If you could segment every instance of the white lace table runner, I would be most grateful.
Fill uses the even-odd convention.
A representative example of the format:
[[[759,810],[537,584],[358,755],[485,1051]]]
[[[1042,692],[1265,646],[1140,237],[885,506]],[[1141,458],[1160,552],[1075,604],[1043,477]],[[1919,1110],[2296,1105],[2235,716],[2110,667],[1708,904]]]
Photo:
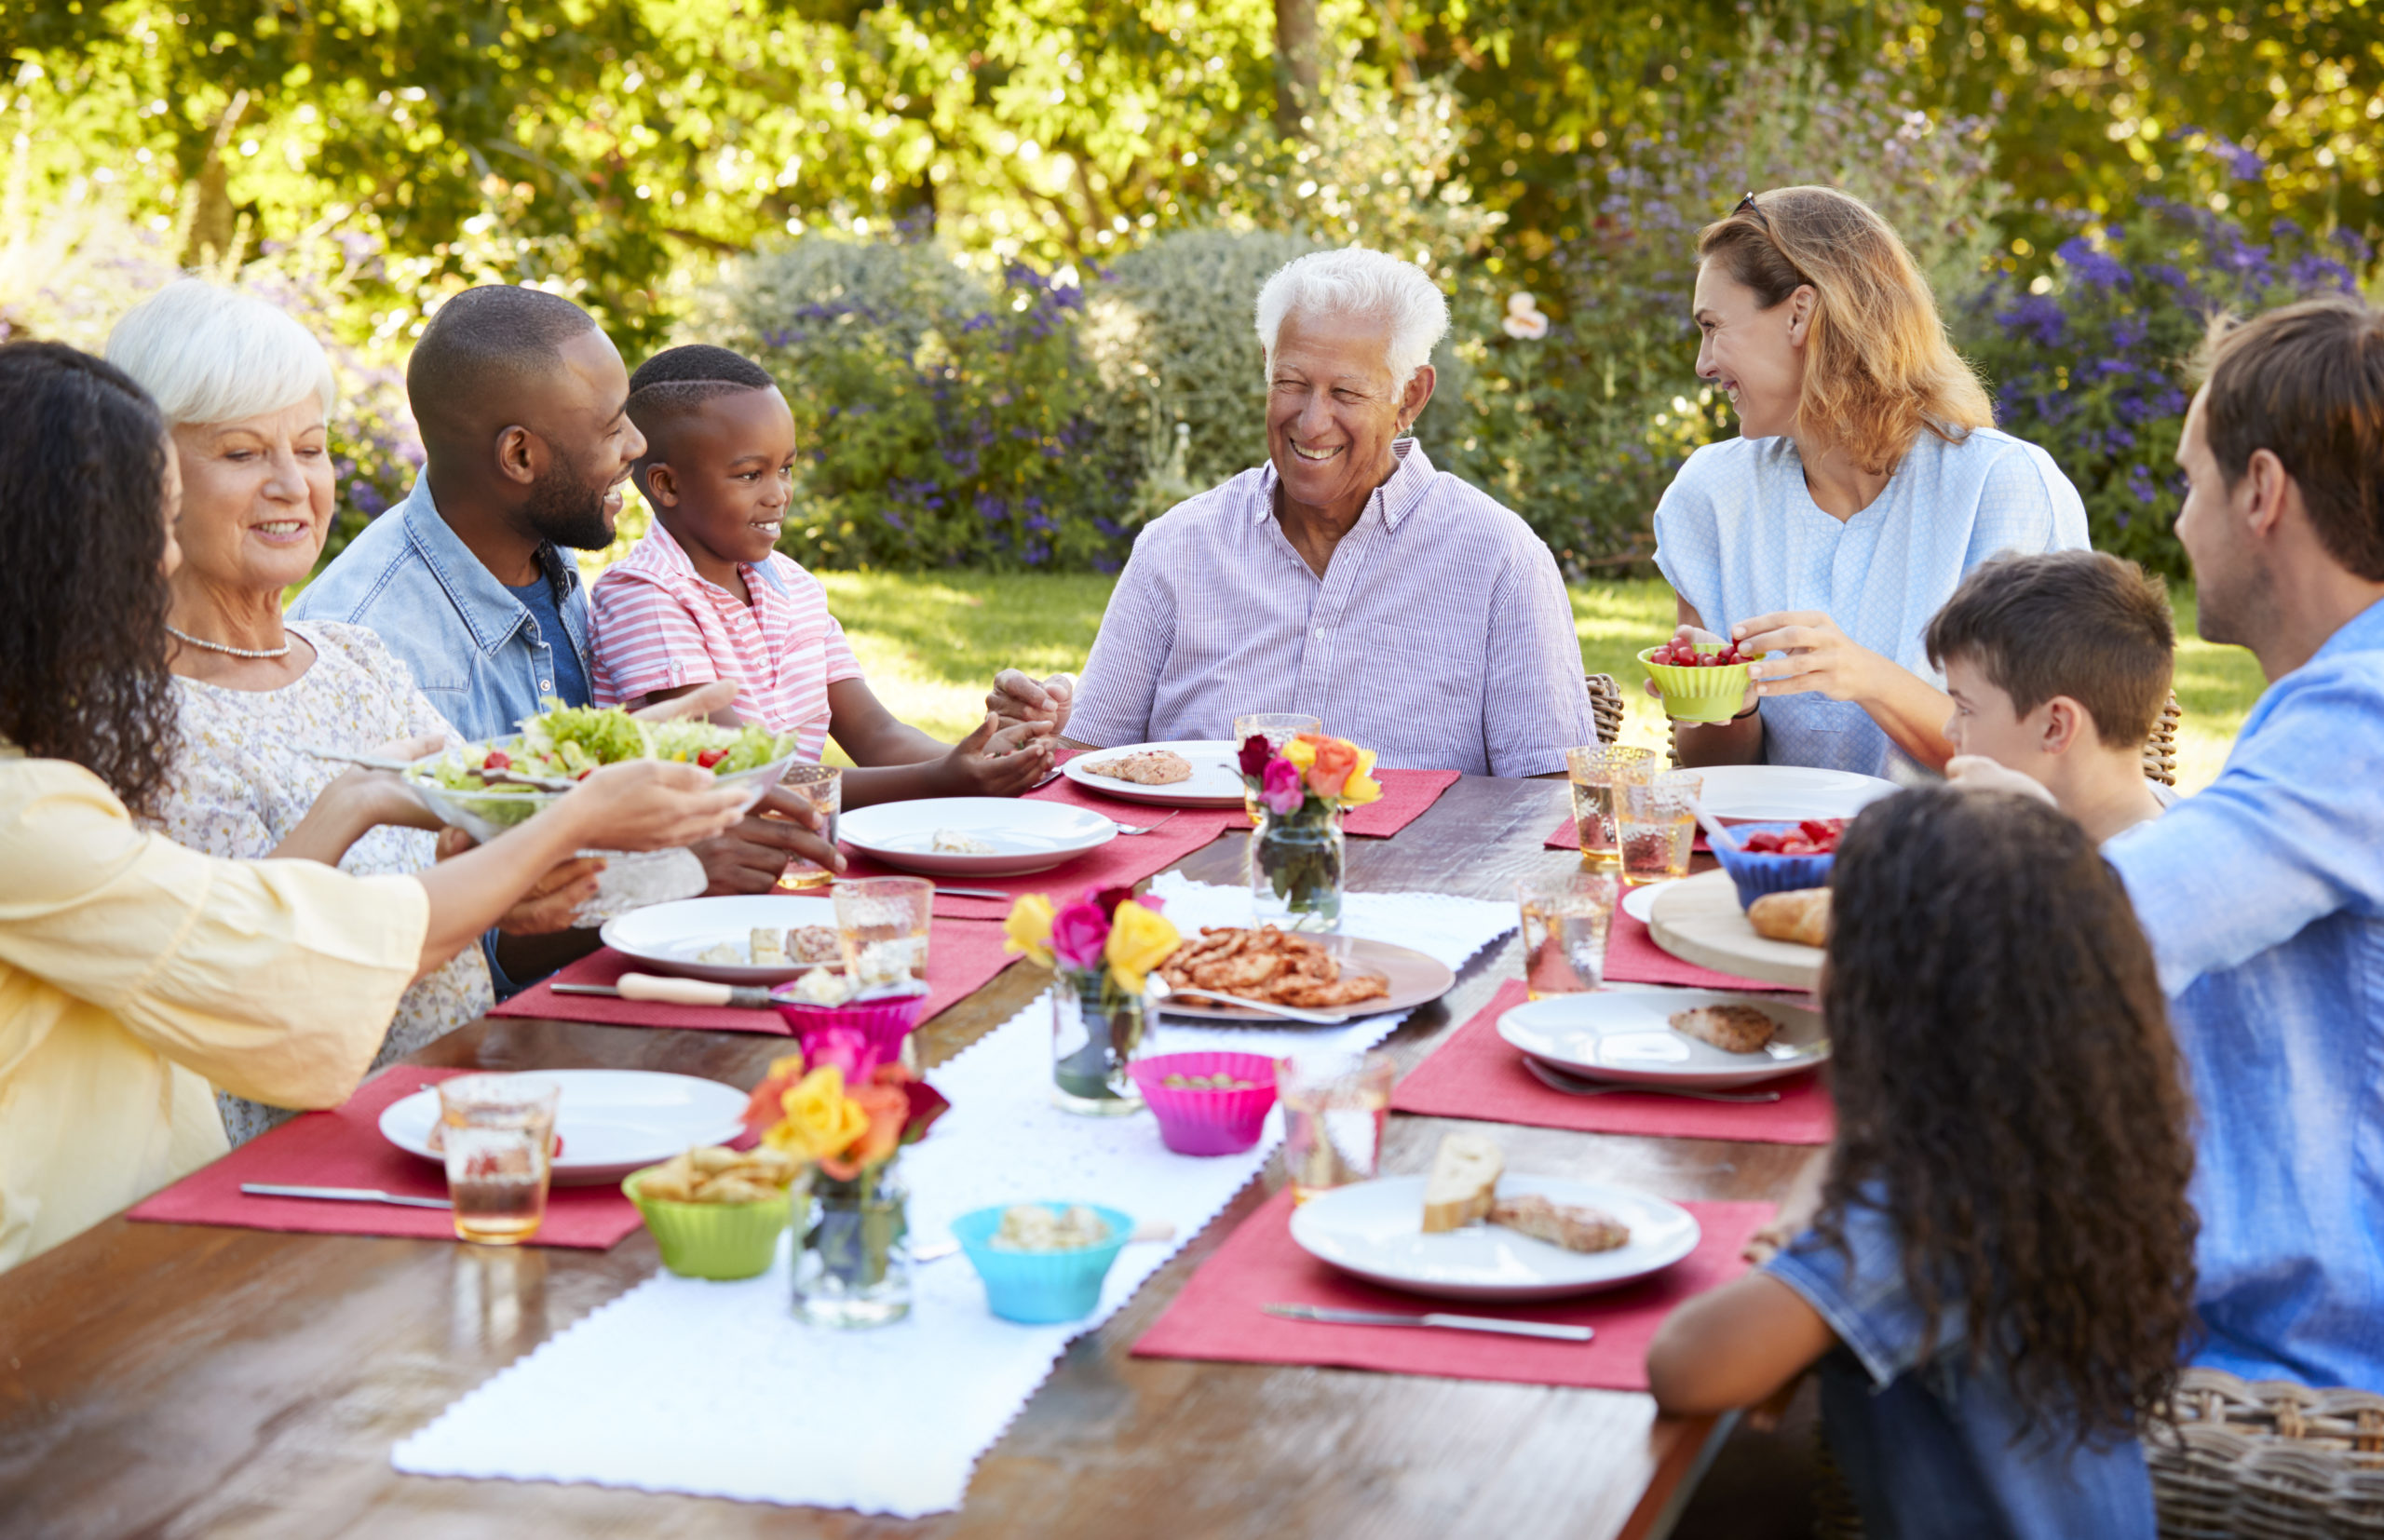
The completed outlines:
[[[928,1138],[904,1155],[914,1234],[921,1242],[944,1239],[952,1218],[987,1205],[1041,1198],[1097,1202],[1176,1227],[1172,1242],[1128,1246],[1117,1260],[1093,1317],[1065,1325],[1026,1328],[992,1317],[969,1263],[958,1256],[916,1266],[911,1317],[878,1331],[838,1332],[805,1327],[791,1315],[787,1250],[762,1278],[715,1284],[659,1274],[584,1318],[458,1401],[392,1452],[398,1470],[427,1475],[573,1481],[916,1517],[959,1506],[975,1463],[1033,1396],[1068,1340],[1100,1325],[1258,1172],[1280,1132],[1279,1111],[1256,1150],[1204,1160],[1166,1153],[1151,1118],[1084,1119],[1050,1107],[1050,1006],[1044,996],[929,1076],[954,1105]],[[1515,924],[1510,907],[1427,895],[1351,895],[1345,930],[1424,950],[1456,966]],[[1365,1047],[1386,1035],[1399,1019],[1387,1014],[1335,1029],[1163,1028],[1160,1048],[1225,1046],[1272,1054],[1307,1046]],[[1156,885],[1180,928],[1247,920],[1247,894],[1162,876]]]

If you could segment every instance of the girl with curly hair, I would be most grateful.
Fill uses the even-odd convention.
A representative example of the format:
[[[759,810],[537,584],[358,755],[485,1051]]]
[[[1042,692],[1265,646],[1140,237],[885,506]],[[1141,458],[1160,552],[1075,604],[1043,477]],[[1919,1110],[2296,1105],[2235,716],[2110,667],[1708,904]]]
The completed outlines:
[[[1766,1403],[1818,1363],[1824,1429],[1873,1535],[2152,1537],[2155,1513],[2138,1436],[2166,1407],[2193,1321],[2190,1111],[2150,952],[2120,882],[2075,822],[2031,798],[1939,788],[1907,791],[1868,809],[1846,832],[1832,876],[1835,918],[1822,989],[1840,1131],[1821,1183],[1784,1207],[1776,1230],[1795,1236],[1761,1270],[1686,1304],[1669,1317],[1647,1354],[1650,1386],[1664,1412],[1698,1415]]]

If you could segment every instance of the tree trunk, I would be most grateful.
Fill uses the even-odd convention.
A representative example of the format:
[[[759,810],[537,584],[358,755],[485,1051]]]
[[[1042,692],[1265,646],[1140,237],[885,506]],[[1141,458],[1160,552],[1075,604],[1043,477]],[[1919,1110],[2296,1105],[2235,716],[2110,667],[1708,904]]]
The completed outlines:
[[[183,262],[189,266],[222,261],[232,250],[237,231],[237,212],[228,196],[228,169],[225,155],[235,128],[251,100],[248,91],[237,91],[224,110],[195,182],[195,207]]]
[[[1320,96],[1319,40],[1316,0],[1275,0],[1276,43],[1274,74],[1276,100],[1274,121],[1278,132],[1284,137],[1305,136],[1301,119],[1315,110]]]

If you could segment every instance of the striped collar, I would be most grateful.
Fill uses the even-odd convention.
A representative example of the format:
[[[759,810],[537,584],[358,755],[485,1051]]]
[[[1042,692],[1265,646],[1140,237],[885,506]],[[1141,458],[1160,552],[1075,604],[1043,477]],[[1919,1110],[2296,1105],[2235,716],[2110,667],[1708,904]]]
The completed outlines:
[[[1379,512],[1386,528],[1395,530],[1402,520],[1419,505],[1438,473],[1416,439],[1410,436],[1395,440],[1392,446],[1395,463],[1390,476],[1369,494],[1366,510]],[[1254,526],[1274,517],[1280,475],[1271,459],[1262,466],[1252,520]]]

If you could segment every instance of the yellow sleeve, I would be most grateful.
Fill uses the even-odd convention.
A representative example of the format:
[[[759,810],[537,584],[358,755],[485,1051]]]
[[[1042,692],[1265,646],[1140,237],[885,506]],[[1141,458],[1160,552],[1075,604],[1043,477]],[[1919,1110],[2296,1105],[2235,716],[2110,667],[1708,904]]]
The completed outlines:
[[[417,966],[427,923],[427,893],[410,876],[355,877],[308,860],[241,861],[207,857],[135,828],[121,804],[95,776],[60,761],[0,763],[0,961],[113,1014],[129,1032],[164,1056],[235,1093],[284,1106],[333,1106],[352,1091],[376,1050]]]

